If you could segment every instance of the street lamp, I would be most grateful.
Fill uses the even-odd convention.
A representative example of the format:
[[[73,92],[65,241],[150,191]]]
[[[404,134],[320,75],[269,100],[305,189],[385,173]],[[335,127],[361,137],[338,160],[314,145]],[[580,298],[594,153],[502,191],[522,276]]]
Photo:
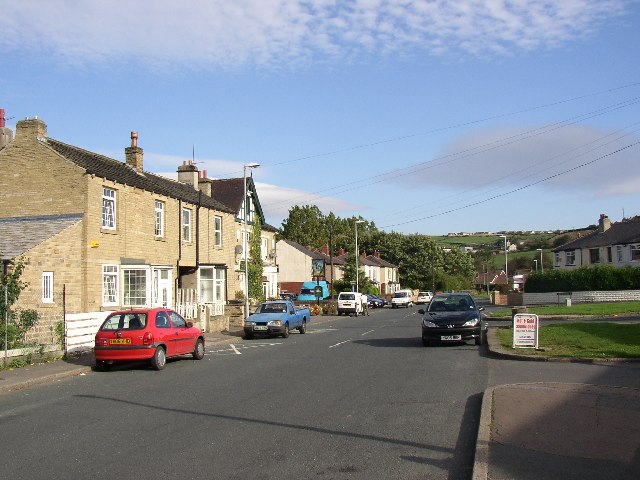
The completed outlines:
[[[543,249],[541,248],[536,249],[539,251],[540,251],[540,261],[541,273],[545,272],[544,271],[543,262]]]
[[[507,288],[509,288],[508,275],[508,261],[507,254],[508,256],[507,243],[507,236],[505,235],[500,235],[500,237],[504,238],[505,261],[505,273],[507,285]]]
[[[243,239],[243,249],[244,271],[245,309],[245,317],[249,317],[249,289],[248,254],[247,213],[249,203],[247,200],[247,168],[253,169],[261,166],[257,163],[250,163],[243,166],[243,182],[244,188],[242,221],[243,229],[242,233]]]
[[[535,264],[535,271],[539,270],[538,269],[538,260],[536,259],[533,260]]]
[[[355,220],[355,256],[356,278],[356,283],[355,288],[357,293],[359,290],[359,269],[358,262],[359,258],[358,239],[358,233],[357,225],[360,223],[364,223],[364,220]]]

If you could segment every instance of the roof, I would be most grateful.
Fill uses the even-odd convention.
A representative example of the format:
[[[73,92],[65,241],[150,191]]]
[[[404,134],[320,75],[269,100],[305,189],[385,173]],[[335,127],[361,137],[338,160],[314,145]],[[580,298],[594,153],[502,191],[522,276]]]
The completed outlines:
[[[202,193],[190,185],[145,171],[139,172],[126,163],[64,143],[49,137],[43,143],[66,159],[83,168],[86,172],[108,180],[149,191],[197,205],[232,214],[237,212],[217,200]]]
[[[626,219],[619,222],[612,223],[608,229],[603,232],[599,229],[563,245],[557,247],[552,250],[555,252],[585,248],[593,248],[605,246],[620,245],[624,245],[634,243],[640,243],[640,216],[636,216],[630,219]]]
[[[15,258],[74,224],[82,220],[83,214],[68,214],[66,215],[56,215],[0,218],[0,255],[3,260],[10,260]]]
[[[331,262],[331,257],[325,253],[312,250],[309,248],[305,247],[298,243],[291,240],[283,239],[278,241],[278,243],[283,242],[299,251],[305,255],[313,259],[323,259],[327,263]],[[333,255],[333,264],[345,264],[344,260],[340,259],[341,258]]]
[[[243,177],[239,178],[221,179],[206,179],[211,185],[211,196],[217,201],[228,207],[237,215],[239,214],[242,204],[244,194]],[[267,230],[277,231],[276,228],[264,222],[264,216],[255,187],[252,177],[247,177],[247,191],[254,192],[254,203],[263,221],[262,227]]]

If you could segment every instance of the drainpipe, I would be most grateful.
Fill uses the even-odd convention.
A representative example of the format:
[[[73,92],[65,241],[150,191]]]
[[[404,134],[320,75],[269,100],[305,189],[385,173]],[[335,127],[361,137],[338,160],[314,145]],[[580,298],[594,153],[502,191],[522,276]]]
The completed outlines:
[[[4,347],[4,367],[6,368],[8,364],[8,285],[5,285],[4,292],[4,303],[5,307],[4,324],[5,330]],[[8,274],[9,259],[3,259],[3,277],[5,281]]]

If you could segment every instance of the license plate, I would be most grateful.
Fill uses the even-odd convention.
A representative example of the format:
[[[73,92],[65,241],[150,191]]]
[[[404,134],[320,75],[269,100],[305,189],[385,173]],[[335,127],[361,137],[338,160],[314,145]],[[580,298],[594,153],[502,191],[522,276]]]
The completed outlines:
[[[113,339],[109,339],[109,344],[112,345],[126,345],[131,344],[131,339],[129,338],[117,338]]]
[[[442,341],[457,341],[461,340],[461,335],[444,335],[440,337]]]
[[[254,326],[254,330],[266,330],[269,328],[266,326]]]

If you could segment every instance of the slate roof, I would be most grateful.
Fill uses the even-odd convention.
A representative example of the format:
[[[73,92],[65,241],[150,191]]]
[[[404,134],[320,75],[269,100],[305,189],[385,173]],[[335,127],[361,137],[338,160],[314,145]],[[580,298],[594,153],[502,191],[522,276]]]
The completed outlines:
[[[287,244],[313,259],[324,259],[327,264],[330,262],[331,258],[330,256],[322,252],[312,250],[296,242],[289,240],[284,239],[280,242],[288,243]],[[334,255],[333,260],[333,265],[340,265],[345,263],[344,260]]]
[[[233,178],[229,179],[206,179],[211,185],[212,198],[225,205],[231,209],[237,216],[239,214],[244,194],[243,178]],[[263,222],[262,227],[267,230],[276,231],[276,228],[264,222],[264,216],[252,177],[247,177],[247,191],[251,191],[255,193],[253,197],[256,208]]]
[[[215,199],[201,193],[192,186],[158,175],[148,172],[138,172],[126,163],[64,143],[49,137],[43,143],[63,157],[77,165],[89,173],[105,179],[156,193],[162,195],[223,212],[232,213],[237,212]]]
[[[0,218],[0,255],[3,260],[11,260],[24,253],[60,232],[70,226],[82,220],[83,214],[68,214],[66,215],[32,216],[28,217],[18,217]]]
[[[636,243],[640,243],[640,215],[633,218],[612,223],[610,227],[604,232],[600,232],[599,229],[563,245],[554,248],[553,251],[556,252],[586,248],[592,248],[617,245],[624,245]]]

